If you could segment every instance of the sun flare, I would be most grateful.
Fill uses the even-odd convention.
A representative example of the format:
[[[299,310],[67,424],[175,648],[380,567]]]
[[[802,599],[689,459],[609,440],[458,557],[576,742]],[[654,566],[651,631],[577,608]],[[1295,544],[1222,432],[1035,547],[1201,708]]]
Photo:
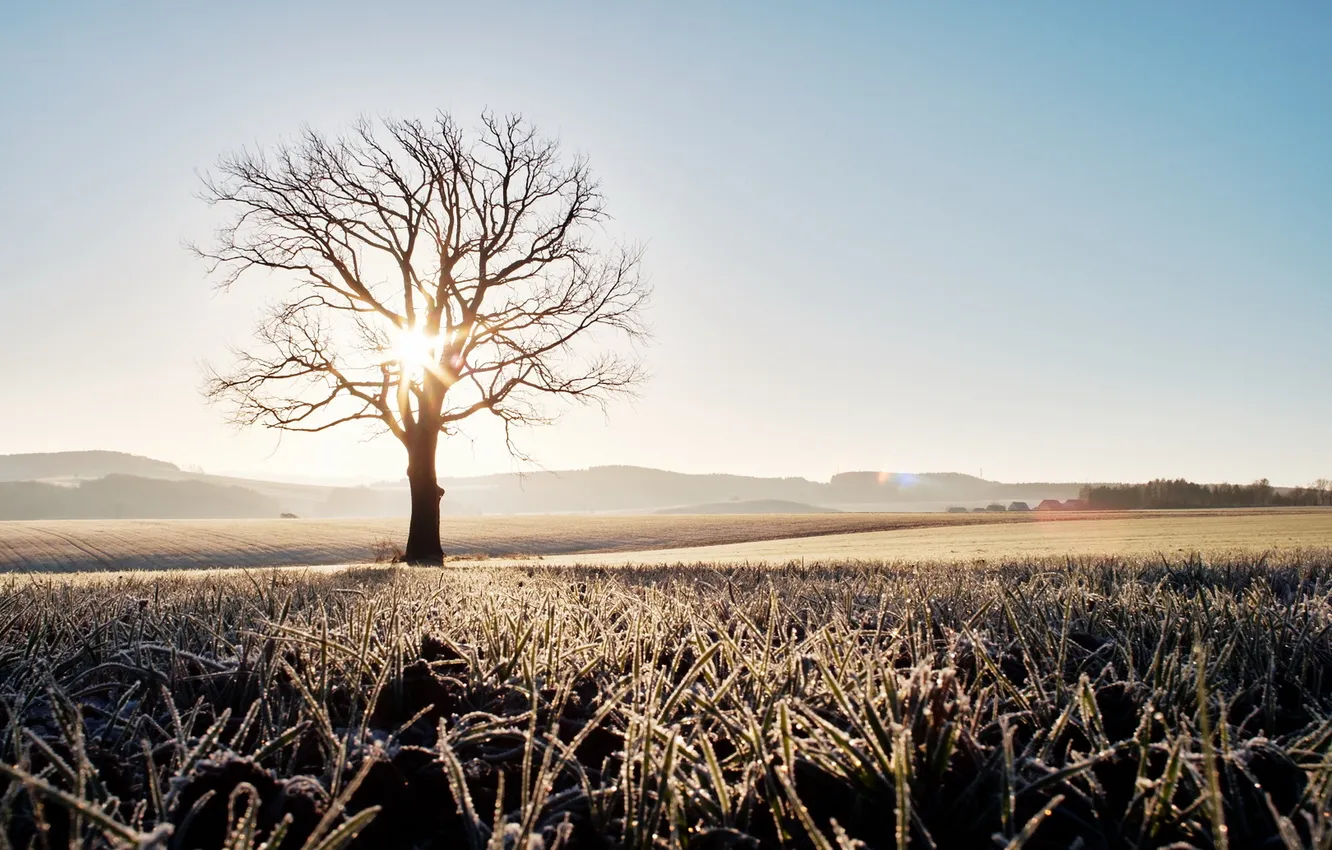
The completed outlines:
[[[403,366],[404,371],[410,374],[417,375],[437,363],[439,355],[440,339],[426,334],[422,328],[397,329],[393,334],[392,357]]]

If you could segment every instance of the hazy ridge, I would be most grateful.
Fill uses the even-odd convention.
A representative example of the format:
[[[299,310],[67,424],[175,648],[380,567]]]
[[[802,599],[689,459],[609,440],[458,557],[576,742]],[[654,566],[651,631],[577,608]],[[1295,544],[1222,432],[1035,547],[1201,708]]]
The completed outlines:
[[[94,450],[62,452],[0,455],[0,482],[26,481],[61,478],[96,478],[114,474],[139,475],[149,477],[168,477],[181,474],[179,467],[167,462],[120,452]]]
[[[867,471],[840,473],[824,483],[796,477],[770,478],[721,474],[688,474],[631,466],[606,466],[587,469],[440,479],[446,491],[442,507],[448,515],[610,512],[647,512],[694,509],[706,513],[829,510],[941,510],[951,504],[975,505],[983,502],[1076,497],[1079,483],[1000,483],[958,473],[903,474]],[[93,451],[0,456],[0,519],[276,517],[280,512],[313,517],[382,517],[407,515],[409,506],[405,481],[360,487],[337,487],[265,481],[190,472],[167,462],[122,453]]]

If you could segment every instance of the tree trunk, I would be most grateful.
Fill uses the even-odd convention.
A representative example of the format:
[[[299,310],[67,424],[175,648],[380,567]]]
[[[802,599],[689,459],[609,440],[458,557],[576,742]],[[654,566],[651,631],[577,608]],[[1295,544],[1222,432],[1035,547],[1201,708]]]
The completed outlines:
[[[438,486],[436,468],[436,452],[439,434],[438,429],[419,426],[408,445],[408,475],[411,498],[411,514],[408,538],[403,560],[413,564],[443,564],[443,555],[439,532],[440,506],[443,490]]]

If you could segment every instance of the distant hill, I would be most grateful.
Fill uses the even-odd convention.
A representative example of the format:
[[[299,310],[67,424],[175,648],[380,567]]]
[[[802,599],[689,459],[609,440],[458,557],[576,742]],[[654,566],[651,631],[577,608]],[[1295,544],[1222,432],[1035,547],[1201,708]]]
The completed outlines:
[[[498,475],[440,480],[446,491],[444,509],[456,513],[536,513],[604,511],[655,511],[679,506],[774,500],[844,510],[941,510],[953,503],[984,503],[995,500],[1039,501],[1045,498],[1077,498],[1080,483],[1006,484],[957,473],[923,474],[860,472],[839,473],[826,483],[796,477],[766,478],[718,474],[687,474],[630,466],[607,466],[578,470]]]
[[[535,513],[603,511],[652,511],[660,508],[738,500],[779,499],[812,504],[820,500],[822,493],[819,485],[801,478],[770,479],[718,474],[686,474],[629,466],[606,466],[579,470],[539,472],[521,475],[507,474],[442,480],[446,505],[488,513]]]
[[[1007,484],[956,473],[909,474],[868,471],[839,473],[826,483],[796,477],[768,478],[721,474],[688,474],[631,466],[602,466],[587,469],[440,479],[446,493],[440,509],[447,515],[578,513],[650,513],[663,510],[702,512],[921,511],[943,510],[950,505],[982,506],[992,501],[1026,501],[1034,505],[1047,498],[1076,499],[1081,485],[1074,483]],[[109,482],[96,500],[93,487],[81,495],[38,488],[5,491],[2,518],[49,518],[79,516],[139,518],[167,516],[267,517],[286,511],[304,517],[383,517],[408,515],[410,504],[405,481],[362,487],[341,487],[256,480],[183,471],[174,464],[118,452],[95,451],[0,456],[0,482],[41,481],[70,484],[114,476],[206,485],[199,489],[180,488],[175,491],[120,480]],[[157,499],[168,491],[185,500],[175,507]]]
[[[731,501],[660,509],[655,513],[666,515],[728,515],[751,514],[798,514],[841,513],[836,509],[782,500],[768,499],[763,500]]]
[[[1076,498],[1081,485],[1069,482],[1008,483],[992,481],[961,473],[896,473],[873,471],[858,471],[835,474],[828,484],[823,503],[846,503],[851,504],[909,502],[915,503],[941,501],[966,502],[1031,498],[1034,493],[1046,494],[1042,498]]]
[[[30,481],[0,483],[0,520],[82,519],[250,518],[279,516],[277,500],[242,487],[214,485],[196,481],[177,481],[113,474],[98,479],[82,481],[71,486]]]
[[[57,478],[98,478],[113,474],[139,475],[149,477],[165,477],[178,474],[182,471],[174,464],[135,455],[110,451],[76,451],[68,452],[0,455],[0,481],[27,481]]]
[[[287,511],[303,517],[360,517],[405,516],[410,504],[403,488],[341,487],[280,482],[211,475],[183,470],[175,464],[110,450],[35,454],[0,455],[0,482],[37,482],[72,485],[115,476],[206,485],[200,488],[155,488],[147,484],[128,485],[124,480],[103,485],[116,495],[105,494],[101,502],[91,498],[92,488],[81,497],[71,494],[66,486],[57,491],[29,487],[21,500],[15,487],[0,491],[0,519],[33,518],[69,518],[76,516],[103,518],[157,518],[172,516],[195,518],[272,517]],[[187,500],[177,507],[155,502],[152,493],[174,493]],[[219,491],[232,493],[232,498],[215,498]],[[235,498],[235,490],[258,498]],[[19,508],[25,499],[29,507]]]

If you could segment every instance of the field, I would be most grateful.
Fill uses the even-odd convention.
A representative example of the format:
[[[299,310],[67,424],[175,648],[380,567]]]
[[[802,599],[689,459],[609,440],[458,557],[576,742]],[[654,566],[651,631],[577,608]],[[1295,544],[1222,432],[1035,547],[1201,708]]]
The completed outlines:
[[[398,523],[294,521],[0,523],[0,562],[14,574],[0,582],[0,848],[104,847],[305,850],[352,848],[875,848],[1332,848],[1332,511],[1290,511],[1137,514],[554,517],[447,520],[445,545],[459,557],[441,569],[351,565],[305,570],[262,566],[365,561],[368,542],[402,532]]]
[[[824,560],[978,560],[1030,555],[1077,554],[1140,554],[1240,550],[1262,551],[1332,544],[1332,510],[1024,514],[866,513],[786,515],[626,516],[565,515],[447,518],[441,523],[445,551],[454,557],[525,560],[537,555],[557,563],[678,562]],[[386,559],[405,536],[404,520],[153,520],[0,522],[0,571],[51,572],[347,564]]]
[[[61,571],[340,564],[370,561],[391,547],[386,544],[405,539],[407,520],[352,520],[278,519],[270,520],[83,520],[0,522],[0,571]],[[749,541],[930,526],[1031,520],[1031,514],[892,514],[846,513],[805,515],[681,516],[561,515],[445,518],[440,525],[445,552],[457,556],[501,556],[624,551],[727,544]]]
[[[1055,556],[1135,557],[1161,555],[1176,558],[1192,553],[1276,552],[1332,546],[1332,510],[1310,510],[1266,513],[1239,512],[1084,515],[1079,521],[1037,522],[905,527],[893,530],[645,551],[563,555],[542,559],[551,564],[588,564],[765,563],[851,561],[941,561],[969,563]]]
[[[940,564],[755,567],[370,567],[331,572],[272,571],[108,577],[96,582],[12,578],[0,586],[0,705],[8,733],[0,741],[0,829],[13,847],[298,848],[881,848],[1332,847],[1332,549],[1258,559],[1029,560],[958,568]]]

